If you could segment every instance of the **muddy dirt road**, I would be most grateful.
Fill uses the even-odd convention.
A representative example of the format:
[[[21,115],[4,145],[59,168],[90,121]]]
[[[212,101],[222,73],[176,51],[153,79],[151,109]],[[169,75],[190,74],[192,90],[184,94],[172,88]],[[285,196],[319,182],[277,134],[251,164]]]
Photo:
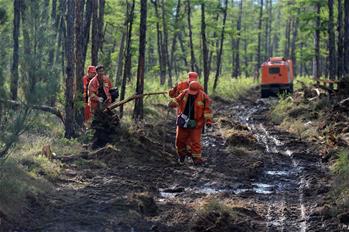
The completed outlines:
[[[207,133],[202,137],[205,151],[203,155],[209,161],[205,166],[199,167],[192,165],[191,161],[187,161],[185,165],[179,165],[175,160],[175,152],[173,144],[175,135],[173,121],[169,120],[162,125],[150,126],[136,134],[124,136],[121,141],[98,151],[88,153],[63,161],[65,170],[59,181],[55,185],[57,191],[39,201],[33,201],[31,210],[33,222],[19,231],[196,231],[345,231],[328,209],[329,176],[327,170],[318,159],[316,146],[301,141],[293,135],[278,130],[267,118],[268,111],[273,100],[262,100],[252,95],[235,103],[216,101],[215,107],[217,124],[213,131]]]

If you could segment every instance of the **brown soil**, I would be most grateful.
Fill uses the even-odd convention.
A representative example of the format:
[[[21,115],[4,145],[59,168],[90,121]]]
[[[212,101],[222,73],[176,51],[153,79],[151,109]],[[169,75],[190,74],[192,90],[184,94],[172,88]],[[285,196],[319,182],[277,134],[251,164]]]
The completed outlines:
[[[299,140],[294,136],[286,132],[280,131],[265,118],[270,106],[269,100],[261,101],[254,92],[236,102],[216,101],[214,105],[219,122],[213,130],[203,135],[204,157],[208,162],[203,166],[195,166],[189,159],[184,166],[177,163],[174,146],[175,129],[174,117],[157,125],[147,125],[130,134],[120,126],[118,141],[96,151],[87,151],[83,154],[73,154],[73,158],[63,159],[65,171],[55,185],[57,191],[37,199],[31,205],[31,223],[23,225],[16,231],[164,231],[168,232],[183,231],[340,231],[344,228],[336,217],[324,210],[317,209],[330,203],[329,193],[329,174],[326,167],[321,164],[316,146]],[[221,209],[205,209],[203,205],[213,200],[219,201],[225,206]],[[341,220],[347,220],[344,214]]]

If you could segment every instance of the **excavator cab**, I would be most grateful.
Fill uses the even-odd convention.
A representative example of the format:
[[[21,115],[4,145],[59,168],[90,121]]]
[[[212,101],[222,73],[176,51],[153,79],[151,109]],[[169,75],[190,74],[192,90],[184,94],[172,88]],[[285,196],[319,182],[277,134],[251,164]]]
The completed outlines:
[[[281,93],[279,92],[293,93],[293,78],[294,80],[293,71],[293,65],[291,60],[287,60],[282,57],[271,57],[265,62],[261,66],[261,71],[262,75],[261,78],[261,97],[264,98]]]

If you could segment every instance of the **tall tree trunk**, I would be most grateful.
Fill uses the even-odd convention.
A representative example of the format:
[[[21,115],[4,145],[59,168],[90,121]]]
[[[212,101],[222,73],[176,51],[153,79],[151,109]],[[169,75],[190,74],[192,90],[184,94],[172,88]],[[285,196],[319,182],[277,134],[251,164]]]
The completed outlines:
[[[285,38],[286,40],[284,46],[284,56],[288,59],[290,55],[290,35],[292,20],[289,18],[288,18],[286,23],[285,32]]]
[[[334,18],[333,14],[334,16],[333,10],[334,0],[328,0],[329,17],[328,26],[328,40],[329,60],[329,77],[331,80],[335,80],[336,74],[336,69],[335,46],[335,41],[334,22],[333,24]],[[329,87],[333,87],[332,85]]]
[[[75,2],[75,63],[76,61],[75,70],[75,84],[76,88],[75,93],[75,102],[80,101],[82,101],[83,97],[83,85],[82,78],[84,74],[83,50],[83,22],[84,6],[84,2],[86,1],[81,0]],[[75,119],[78,125],[82,127],[84,119],[83,114],[83,108],[81,107],[75,109]]]
[[[185,68],[187,69],[189,68],[187,58],[185,45],[184,47],[184,44],[182,32],[180,32],[178,37],[182,53],[182,58]]]
[[[321,25],[320,16],[320,12],[321,6],[319,2],[317,3],[316,4],[316,13],[317,13],[316,17],[315,26],[314,39],[314,43],[315,55],[313,63],[313,77],[316,79],[320,78],[320,37],[320,29]]]
[[[345,73],[345,78],[348,79],[349,79],[349,41],[349,0],[345,0],[344,3],[344,10],[345,14],[344,23],[345,32],[344,37],[344,57],[345,63],[344,61]]]
[[[146,38],[146,32],[147,26],[146,28],[147,16],[147,0],[141,0],[141,6],[140,27],[139,49],[138,66],[137,75],[136,94],[143,94],[144,90],[144,80],[145,60]],[[142,120],[144,116],[143,105],[143,98],[139,98],[135,100],[134,112],[133,115],[134,120],[139,121],[137,120]]]
[[[125,55],[125,59],[123,77],[122,82],[120,95],[120,99],[121,101],[125,99],[126,89],[126,84],[128,79],[131,74],[131,66],[132,62],[131,57],[132,59],[131,50],[132,34],[132,30],[134,15],[135,0],[133,0],[131,5],[127,3],[128,21],[128,23],[127,30],[128,28],[126,46]],[[123,106],[124,105],[120,106],[120,118],[124,117],[123,116]]]
[[[338,54],[337,59],[337,75],[338,79],[342,79],[344,71],[344,59],[343,55],[344,55],[343,49],[344,51],[343,36],[343,13],[342,0],[338,0],[338,11],[337,26],[337,30],[338,34],[337,41]]]
[[[207,94],[208,92],[208,85],[209,78],[208,59],[208,52],[206,35],[206,31],[205,12],[205,3],[201,3],[201,35],[202,39],[203,57],[204,76],[204,90]]]
[[[237,24],[237,36],[235,44],[236,47],[234,48],[236,49],[234,61],[234,66],[233,73],[232,77],[236,78],[240,76],[240,49],[239,45],[240,45],[241,26],[242,8],[242,2],[244,1],[240,1],[239,8],[239,14]]]
[[[258,37],[257,54],[256,67],[257,78],[259,75],[259,68],[261,64],[261,35],[263,15],[263,0],[260,0],[259,18],[258,23]]]
[[[57,20],[59,20],[59,18],[57,18],[57,0],[52,0],[51,7],[51,22],[52,34],[53,32],[52,38],[56,38],[58,29],[58,25],[56,21]],[[54,63],[54,55],[56,46],[52,46],[49,51],[49,56],[48,63],[50,67],[52,67]]]
[[[99,4],[98,27],[98,50],[104,51],[103,50],[104,32],[104,18],[105,0],[99,0]]]
[[[167,64],[168,76],[168,86],[171,87],[172,85],[172,69],[169,57],[168,46],[168,34],[166,18],[166,12],[165,1],[163,0],[161,5],[162,9],[162,14],[163,32],[164,37],[163,35],[164,41],[163,39],[164,53],[164,58],[166,66]]]
[[[156,23],[157,33],[157,45],[159,62],[160,70],[160,85],[164,85],[166,81],[166,63],[164,62],[163,55],[164,55],[163,48],[164,48],[163,45],[162,32],[161,30],[159,20],[160,22],[160,17],[158,7],[158,0],[153,0],[152,2],[154,6],[155,12],[155,14],[157,18],[158,19]]]
[[[177,38],[179,34],[178,27],[180,15],[181,0],[177,0],[176,13],[174,23],[174,34],[172,39],[172,43],[170,53],[171,58],[170,61],[170,66],[173,67],[174,67],[175,63],[175,54],[176,44]]]
[[[86,0],[86,5],[84,18],[83,23],[83,36],[82,49],[83,47],[82,54],[82,58],[83,66],[85,66],[86,57],[89,40],[90,35],[91,21],[92,12],[94,11],[93,6],[94,8],[94,0]]]
[[[21,1],[19,0],[14,0],[13,3],[14,10],[13,27],[13,58],[11,70],[11,88],[10,86],[11,92],[11,99],[13,100],[17,100],[18,90],[18,85],[19,75],[18,71],[19,55],[19,39],[20,21]]]
[[[99,28],[98,11],[98,0],[91,0],[93,1],[92,10],[92,38],[91,57],[91,61],[92,65],[96,65],[98,64],[98,60],[99,40]]]
[[[271,0],[269,2],[268,15],[270,16],[268,17],[269,21],[269,25],[268,29],[269,28],[267,41],[268,47],[267,54],[267,58],[272,57],[272,49],[273,51],[271,39],[272,29],[273,15],[272,13],[273,1]]]
[[[196,61],[195,56],[193,44],[192,32],[191,17],[191,1],[189,0],[187,0],[187,17],[188,21],[189,37],[189,42],[191,58],[190,62],[191,66],[191,71],[198,71],[196,70],[195,69],[196,65]]]
[[[116,72],[115,83],[116,84],[120,83],[123,69],[123,58],[124,48],[125,42],[126,32],[122,32],[121,38],[119,51],[118,56],[116,68]]]
[[[268,40],[269,34],[269,19],[271,15],[268,14],[269,8],[269,0],[265,0],[265,9],[266,15],[264,16],[265,22],[265,27],[264,31],[265,35],[264,37],[265,37],[264,53],[263,60],[266,60],[268,58],[267,56],[269,48]]]
[[[73,88],[74,84],[74,63],[75,65],[74,58],[74,19],[75,1],[67,1],[67,7],[66,24],[67,32],[65,40],[65,52],[67,64],[66,67],[66,78],[65,87],[66,85],[65,94],[65,115],[66,113],[65,122],[65,138],[72,138],[74,135],[74,98],[73,100],[74,92]]]
[[[296,67],[297,63],[296,56],[296,44],[298,33],[298,27],[299,21],[298,16],[294,21],[292,30],[293,30],[292,34],[291,49],[291,59],[293,63],[293,71],[295,77],[296,75]],[[298,15],[300,14],[300,10],[298,7],[297,14]]]
[[[225,27],[227,15],[228,1],[229,0],[225,0],[225,7],[223,13],[223,25],[221,33],[219,48],[219,52],[217,56],[217,63],[215,76],[213,88],[213,93],[216,89],[218,84],[219,73],[220,75],[221,60],[222,56],[224,39],[225,35]]]

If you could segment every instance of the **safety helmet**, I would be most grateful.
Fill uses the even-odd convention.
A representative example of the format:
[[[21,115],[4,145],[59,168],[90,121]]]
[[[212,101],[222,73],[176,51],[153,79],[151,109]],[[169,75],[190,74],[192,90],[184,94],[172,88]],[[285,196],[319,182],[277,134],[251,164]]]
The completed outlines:
[[[189,72],[188,74],[188,78],[189,82],[196,81],[198,77],[198,74],[195,72]]]
[[[87,72],[90,73],[96,73],[96,67],[94,66],[88,66]]]
[[[200,82],[194,81],[192,81],[191,83],[190,81],[188,93],[191,95],[197,95],[200,90],[201,86],[199,83]]]

